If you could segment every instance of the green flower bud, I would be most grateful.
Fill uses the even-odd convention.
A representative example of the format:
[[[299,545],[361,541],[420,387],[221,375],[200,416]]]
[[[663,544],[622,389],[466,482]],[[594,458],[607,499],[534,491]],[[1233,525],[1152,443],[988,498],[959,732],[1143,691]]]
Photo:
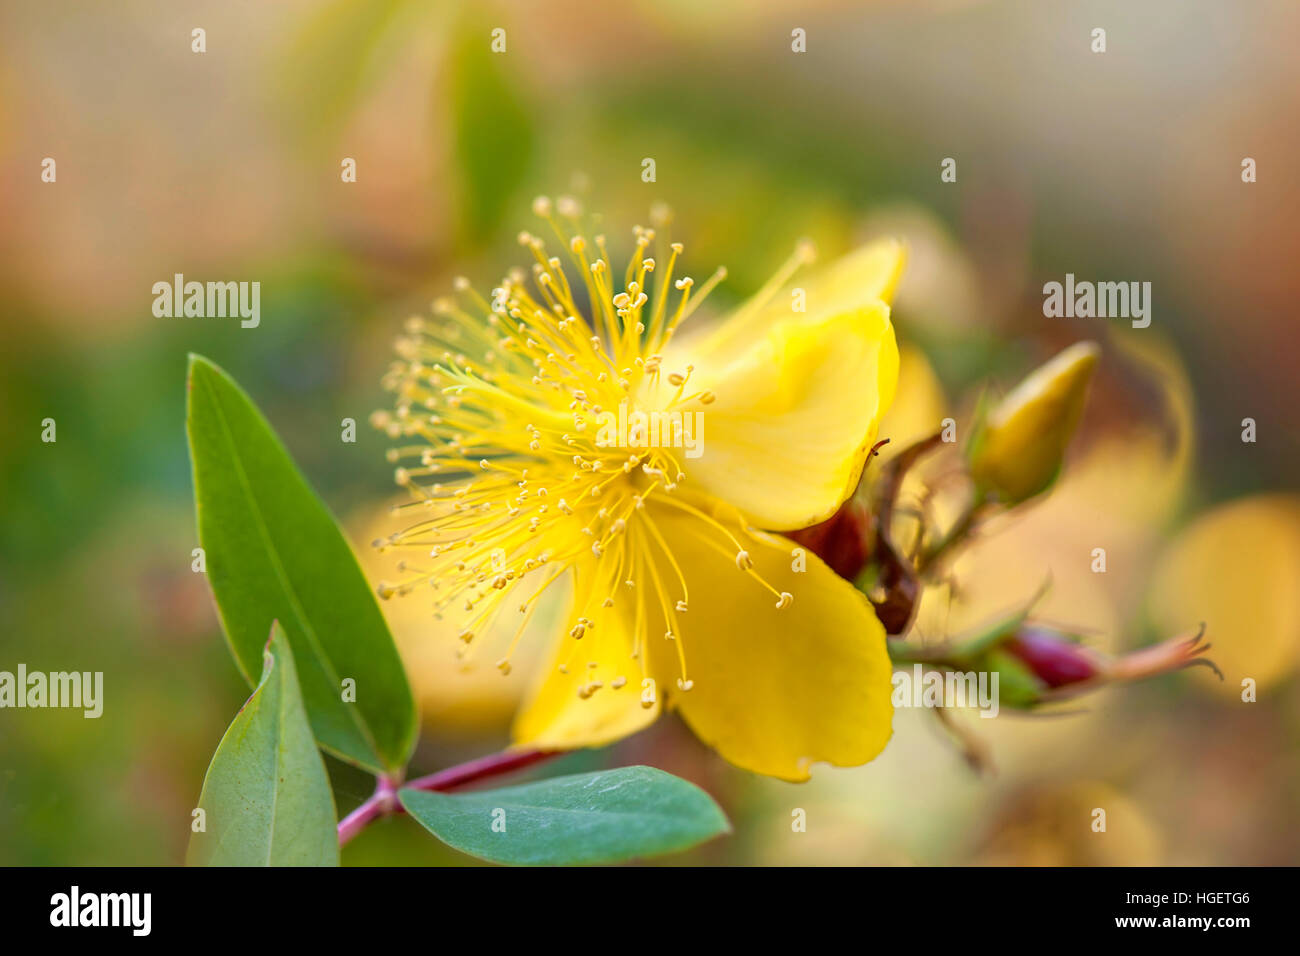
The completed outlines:
[[[978,489],[1008,505],[1015,505],[1046,490],[1058,475],[1066,448],[1076,428],[1085,403],[1088,384],[1101,352],[1096,342],[1081,342],[1069,347],[1025,378],[989,415],[970,447],[970,471]]]

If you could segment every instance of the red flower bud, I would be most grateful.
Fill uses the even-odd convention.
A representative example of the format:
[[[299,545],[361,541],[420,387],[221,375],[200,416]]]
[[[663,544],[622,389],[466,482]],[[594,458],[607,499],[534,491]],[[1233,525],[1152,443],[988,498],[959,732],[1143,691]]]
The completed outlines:
[[[1052,689],[1089,680],[1097,676],[1100,670],[1098,660],[1087,650],[1065,636],[1047,629],[1026,627],[1000,645],[1027,666],[1034,674]]]
[[[787,534],[791,539],[819,557],[840,576],[850,581],[856,580],[870,558],[873,529],[872,517],[866,505],[851,498],[830,518],[819,524]]]

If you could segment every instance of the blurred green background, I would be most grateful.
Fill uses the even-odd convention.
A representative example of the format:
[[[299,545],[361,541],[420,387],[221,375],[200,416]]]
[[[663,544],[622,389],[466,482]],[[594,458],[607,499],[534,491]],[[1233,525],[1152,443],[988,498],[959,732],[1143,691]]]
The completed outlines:
[[[1206,621],[1226,683],[1202,672],[1167,677],[1086,700],[1076,716],[966,721],[990,746],[998,773],[974,777],[929,714],[901,710],[886,754],[864,769],[819,771],[802,787],[751,777],[708,753],[672,718],[611,750],[565,757],[570,768],[649,762],[701,783],[725,805],[737,832],[677,860],[718,863],[1298,863],[1300,697],[1293,671],[1300,645],[1297,344],[1300,62],[1294,56],[1300,9],[1293,2],[838,2],[425,3],[414,0],[36,4],[4,1],[0,14],[0,669],[104,670],[106,705],[99,721],[66,711],[0,711],[0,864],[179,863],[208,757],[247,692],[224,646],[204,579],[189,570],[196,539],[184,429],[185,354],[200,351],[229,370],[258,402],[363,552],[394,493],[383,437],[365,427],[398,325],[465,273],[484,288],[522,258],[514,239],[536,193],[578,192],[621,243],[654,202],[669,202],[694,275],[728,265],[719,305],[756,288],[804,235],[829,256],[880,232],[906,237],[913,254],[894,320],[910,354],[899,396],[922,422],[963,407],[986,378],[1008,387],[1032,365],[1079,337],[1101,338],[1107,354],[1067,482],[970,558],[969,594],[920,623],[934,636],[1028,596],[1052,572],[1051,616],[1098,630],[1104,647],[1127,649]],[[419,609],[386,607],[424,703],[425,731],[414,769],[424,772],[501,747],[519,682],[455,674]],[[1041,285],[1064,276],[1152,282],[1154,323],[1138,333],[1113,320],[1043,318]],[[242,330],[235,320],[153,317],[151,285],[177,272],[198,280],[260,280],[262,325]],[[351,864],[465,862],[400,817],[366,831],[343,854]],[[370,792],[363,775],[330,762],[342,812]],[[1089,574],[1087,554],[1101,544],[1113,555],[1106,577]],[[1092,806],[1113,807],[1106,836],[1086,830]],[[342,418],[361,422],[356,445],[338,441]],[[1241,678],[1258,680],[1259,702],[1240,702]],[[1107,53],[1089,51],[1092,28],[1107,29]],[[957,183],[939,181],[944,157],[958,160]],[[1258,183],[1241,182],[1242,158],[1258,161]],[[40,182],[42,158],[57,160],[57,183]],[[344,157],[357,160],[358,182],[339,181]],[[1258,442],[1241,443],[1244,417],[1257,419]],[[792,809],[807,810],[807,833],[791,833]],[[57,419],[58,442],[40,442],[45,417]],[[641,182],[642,158],[656,159],[657,183]],[[792,29],[807,30],[807,53],[791,52]],[[206,29],[207,53],[191,52],[193,28]],[[488,48],[495,27],[506,29],[506,53]]]

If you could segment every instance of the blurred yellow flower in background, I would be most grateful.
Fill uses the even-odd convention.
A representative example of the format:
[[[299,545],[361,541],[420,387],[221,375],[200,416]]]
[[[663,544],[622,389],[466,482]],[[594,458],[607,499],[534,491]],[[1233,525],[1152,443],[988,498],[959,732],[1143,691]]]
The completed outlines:
[[[1011,796],[994,820],[974,862],[987,866],[1091,866],[1154,865],[1160,860],[1164,840],[1154,824],[1128,795],[1101,781],[1079,780],[1063,786],[1027,789]]]
[[[703,740],[740,767],[790,780],[807,779],[812,762],[855,766],[876,757],[891,735],[890,672],[883,630],[862,593],[776,532],[800,529],[830,516],[855,488],[897,384],[899,361],[887,301],[901,273],[903,254],[898,242],[876,242],[832,264],[802,285],[802,308],[777,297],[811,253],[802,245],[760,292],[720,323],[683,336],[677,332],[726,272],[720,269],[696,292],[692,277],[674,278],[683,246],[667,241],[667,218],[634,230],[635,248],[625,268],[615,271],[603,235],[586,238],[577,201],[540,199],[533,205],[566,249],[573,273],[534,234],[519,235],[534,259],[531,287],[515,270],[486,298],[458,279],[456,298],[435,303],[435,319],[412,319],[385,385],[396,393],[396,410],[373,418],[400,445],[389,452],[417,523],[376,543],[413,552],[400,583],[380,586],[384,597],[432,586],[438,612],[456,615],[465,658],[489,648],[506,675],[543,594],[562,578],[572,579],[572,604],[513,729],[516,744],[549,749],[604,745],[649,725],[667,701]],[[513,637],[496,641],[499,612],[513,607],[522,613]]]
[[[1208,622],[1214,658],[1228,678],[1223,682],[1207,680],[1203,684],[1232,699],[1242,694],[1242,679],[1252,678],[1259,689],[1271,686],[1294,669],[1300,650],[1300,495],[1260,495],[1223,504],[1197,518],[1163,551],[1155,572],[1150,595],[1150,612],[1156,627],[1172,631],[1203,621]]]

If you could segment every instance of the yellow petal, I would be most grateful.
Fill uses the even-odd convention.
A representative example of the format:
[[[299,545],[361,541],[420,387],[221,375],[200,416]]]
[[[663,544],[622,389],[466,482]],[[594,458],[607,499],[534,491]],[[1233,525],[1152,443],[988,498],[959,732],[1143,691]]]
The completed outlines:
[[[901,277],[906,258],[904,244],[892,239],[884,239],[867,244],[836,260],[804,279],[797,276],[787,284],[804,292],[805,312],[793,312],[791,291],[781,292],[772,297],[764,290],[694,342],[687,340],[681,352],[694,360],[717,364],[732,359],[781,322],[792,319],[814,323],[831,316],[853,311],[880,301],[890,303]]]
[[[906,258],[904,245],[895,239],[883,239],[864,246],[831,263],[807,283],[809,309],[811,314],[827,314],[841,312],[876,299],[891,302],[901,276]]]
[[[657,718],[661,704],[656,693],[648,706],[643,706],[644,668],[632,657],[631,615],[625,618],[614,608],[601,608],[602,601],[612,590],[609,571],[590,559],[575,569],[575,609],[556,638],[550,659],[539,672],[529,698],[516,717],[512,735],[515,744],[553,750],[603,746],[645,728]],[[580,640],[571,635],[572,622],[581,616],[595,622],[595,628],[586,628]],[[595,683],[602,685],[582,697],[579,692]],[[631,603],[621,594],[613,592],[620,603]]]
[[[722,505],[698,504],[737,537],[753,561],[753,569],[778,591],[790,592],[794,599],[787,608],[777,609],[777,597],[752,574],[740,570],[731,551],[736,547],[716,526],[665,501],[652,500],[645,505],[690,587],[687,612],[675,614],[678,637],[666,640],[663,614],[649,614],[645,636],[652,675],[693,731],[727,760],[748,770],[792,781],[808,780],[810,766],[817,761],[851,767],[871,761],[884,747],[892,733],[891,670],[883,629],[864,596],[810,553],[796,566],[793,543],[778,536],[745,533],[738,513]],[[673,581],[673,567],[660,548],[654,552],[660,580]],[[680,691],[679,643],[691,689]]]
[[[691,487],[738,507],[756,526],[777,531],[802,528],[828,518],[855,489],[883,413],[892,401],[898,379],[898,353],[887,305],[877,303],[810,322],[788,319],[773,326],[740,357],[722,368],[701,365],[691,383],[712,391],[717,399],[701,413],[700,457],[682,462]]]

